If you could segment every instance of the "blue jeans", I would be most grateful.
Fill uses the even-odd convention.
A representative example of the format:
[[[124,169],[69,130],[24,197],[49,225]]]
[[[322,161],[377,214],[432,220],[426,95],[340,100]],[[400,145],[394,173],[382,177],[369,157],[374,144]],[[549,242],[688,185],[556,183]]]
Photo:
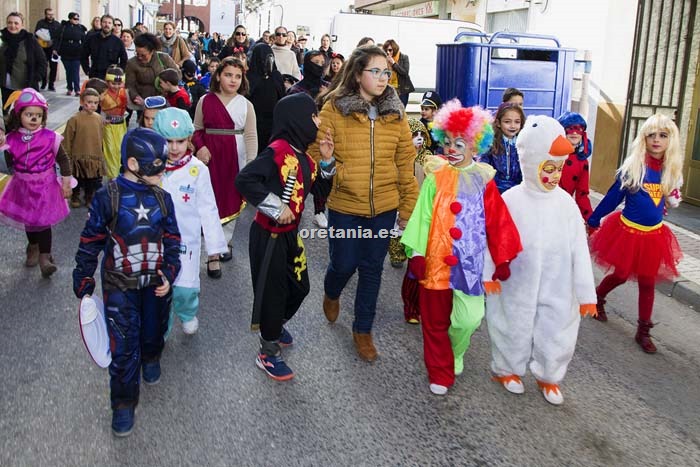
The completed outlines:
[[[80,92],[80,59],[65,59],[65,57],[62,61],[66,72],[67,90],[69,91]]]
[[[329,209],[328,221],[329,229],[343,229],[347,232],[351,230],[370,229],[373,233],[375,238],[329,238],[329,248],[330,262],[327,269],[324,282],[324,290],[326,295],[333,300],[339,298],[345,286],[357,269],[359,276],[354,305],[355,317],[353,324],[353,331],[357,333],[370,333],[375,315],[377,299],[380,287],[384,260],[387,253],[389,241],[389,234],[384,238],[379,238],[378,231],[385,228],[388,233],[394,226],[396,215],[396,210],[392,210],[370,218],[344,214]]]

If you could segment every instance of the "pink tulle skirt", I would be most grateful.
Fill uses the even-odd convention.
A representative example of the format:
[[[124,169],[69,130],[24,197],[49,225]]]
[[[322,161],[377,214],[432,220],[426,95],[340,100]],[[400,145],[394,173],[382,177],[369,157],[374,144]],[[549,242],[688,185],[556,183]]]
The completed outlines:
[[[65,219],[69,213],[68,203],[63,197],[61,184],[57,179],[56,172],[52,169],[39,173],[28,173],[16,172],[12,177],[0,198],[0,222],[13,227],[28,231],[38,231],[54,225]]]
[[[679,275],[676,267],[682,258],[682,252],[675,236],[671,230],[664,224],[659,228],[648,232],[638,230],[623,223],[620,212],[616,212],[607,217],[598,231],[592,235],[590,243],[591,254],[598,264],[607,268],[614,268],[616,275],[622,278],[653,277],[659,280],[671,280]]]

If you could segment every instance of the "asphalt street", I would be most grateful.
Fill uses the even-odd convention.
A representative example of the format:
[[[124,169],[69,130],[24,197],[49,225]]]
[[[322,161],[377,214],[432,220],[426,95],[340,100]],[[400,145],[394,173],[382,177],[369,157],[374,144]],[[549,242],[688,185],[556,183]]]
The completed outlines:
[[[0,466],[192,465],[250,466],[287,465],[322,466],[515,465],[519,466],[700,465],[700,314],[657,292],[654,320],[660,324],[652,331],[660,352],[646,356],[634,343],[637,297],[635,284],[623,286],[609,296],[610,321],[606,324],[586,319],[581,326],[577,350],[562,388],[566,402],[559,408],[546,403],[531,376],[525,378],[526,394],[513,396],[489,379],[490,348],[485,323],[476,333],[465,361],[465,371],[446,398],[430,394],[423,362],[421,328],[404,323],[399,293],[403,272],[386,264],[374,334],[380,357],[373,365],[358,360],[350,337],[354,279],[341,299],[341,317],[330,326],[321,312],[323,272],[328,260],[326,240],[306,240],[312,290],[296,317],[287,325],[296,342],[284,355],[298,376],[287,384],[272,381],[253,365],[258,337],[249,331],[252,294],[247,248],[251,209],[246,211],[236,230],[234,260],[223,265],[224,275],[219,281],[207,278],[202,261],[202,292],[199,333],[186,337],[178,323],[162,357],[163,376],[157,386],[143,387],[133,435],[119,440],[111,435],[107,372],[92,364],[82,344],[77,317],[78,302],[71,291],[71,269],[86,209],[78,209],[54,230],[54,254],[60,270],[50,279],[41,279],[38,269],[24,268],[25,234],[0,226],[0,375]],[[313,228],[308,208],[302,226]]]

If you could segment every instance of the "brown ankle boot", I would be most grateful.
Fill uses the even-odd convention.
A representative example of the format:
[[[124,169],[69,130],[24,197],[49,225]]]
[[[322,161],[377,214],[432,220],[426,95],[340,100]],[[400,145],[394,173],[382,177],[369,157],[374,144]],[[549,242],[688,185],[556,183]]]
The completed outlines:
[[[604,305],[605,305],[606,301],[602,298],[598,298],[597,304],[596,306],[597,312],[597,316],[593,317],[598,321],[603,322],[607,322],[608,320]]]
[[[325,315],[327,319],[330,323],[334,323],[337,319],[339,314],[339,299],[334,300],[330,298],[324,294],[323,306],[323,310]]]
[[[53,263],[53,259],[49,253],[40,253],[39,256],[39,266],[43,277],[46,278],[50,277],[52,274],[56,272],[57,268],[55,264]]]
[[[70,207],[73,208],[78,208],[81,206],[80,195],[79,191],[75,190],[74,190],[71,196],[70,201]]]
[[[25,267],[36,267],[39,263],[39,244],[28,244],[26,250],[26,256]]]
[[[638,320],[638,329],[636,334],[635,339],[644,352],[649,353],[656,353],[657,349],[653,342],[649,333],[650,329],[655,325],[650,321]]]
[[[95,191],[90,189],[85,191],[85,206],[89,208],[90,206],[95,193]]]
[[[368,362],[372,362],[377,359],[378,354],[376,349],[373,343],[372,337],[370,333],[357,333],[353,332],[353,338],[358,354],[360,358]]]

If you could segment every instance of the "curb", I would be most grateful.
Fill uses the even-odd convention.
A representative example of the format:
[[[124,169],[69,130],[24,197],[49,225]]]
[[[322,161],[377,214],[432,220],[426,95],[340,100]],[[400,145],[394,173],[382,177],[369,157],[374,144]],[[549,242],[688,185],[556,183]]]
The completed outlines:
[[[700,286],[689,280],[682,279],[671,283],[665,282],[656,284],[656,290],[688,306],[696,311],[700,312]]]

